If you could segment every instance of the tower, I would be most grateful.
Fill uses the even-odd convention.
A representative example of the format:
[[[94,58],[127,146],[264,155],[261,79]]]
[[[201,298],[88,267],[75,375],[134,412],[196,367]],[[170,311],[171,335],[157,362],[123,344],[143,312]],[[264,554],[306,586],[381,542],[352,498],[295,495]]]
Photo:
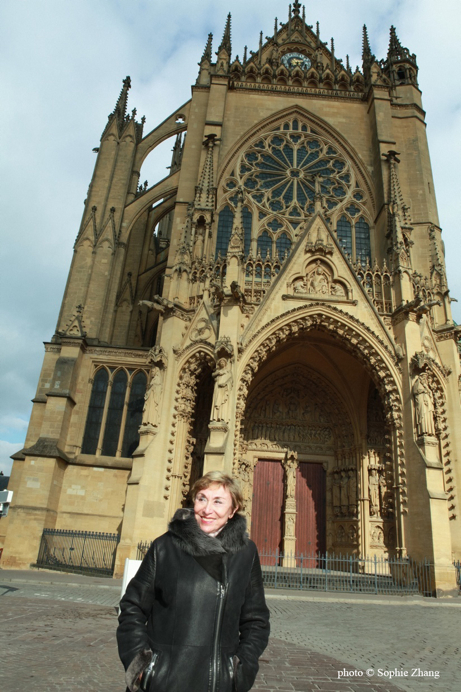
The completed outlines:
[[[363,29],[363,66],[353,71],[306,21],[300,3],[295,1],[284,24],[276,20],[273,35],[240,58],[232,54],[231,19],[229,14],[216,55],[209,34],[190,99],[147,135],[134,110],[128,115],[129,76],[104,128],[56,330],[47,346],[25,448],[16,455],[10,486],[14,490],[2,566],[26,566],[35,560],[43,528],[58,528],[120,533],[117,572],[139,543],[162,533],[175,507],[186,501],[191,482],[205,470],[220,468],[241,478],[252,537],[271,550],[427,557],[434,561],[436,588],[453,589],[452,557],[461,553],[457,499],[460,416],[458,378],[457,330],[452,320],[415,57],[401,44],[392,26],[387,58],[378,61]],[[152,186],[139,184],[143,161],[169,136],[175,141],[170,175]]]

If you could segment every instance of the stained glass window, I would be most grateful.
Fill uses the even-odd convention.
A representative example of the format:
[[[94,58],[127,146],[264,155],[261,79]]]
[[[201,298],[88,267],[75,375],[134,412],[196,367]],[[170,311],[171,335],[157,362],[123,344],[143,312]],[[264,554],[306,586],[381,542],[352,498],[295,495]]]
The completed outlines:
[[[117,449],[123,412],[126,388],[127,384],[127,373],[123,370],[119,370],[115,375],[113,379],[107,417],[102,448],[102,455],[109,456],[115,456]]]
[[[320,136],[301,128],[298,121],[294,120],[291,124],[285,123],[282,130],[266,134],[244,153],[239,166],[241,184],[254,201],[263,208],[284,215],[289,215],[293,206],[299,206],[304,215],[311,215],[314,210],[312,203],[316,194],[332,201],[330,209],[337,205],[338,201],[346,200],[352,192],[352,174],[349,164],[339,151]]]
[[[356,258],[361,260],[362,264],[366,264],[367,259],[371,261],[370,235],[369,226],[363,218],[360,218],[355,224],[355,236],[356,254]]]
[[[346,254],[352,256],[352,229],[351,224],[343,214],[339,220],[337,226],[337,235],[338,239]]]
[[[280,259],[284,259],[289,253],[291,246],[291,241],[286,233],[282,233],[278,238],[276,242],[276,248]]]
[[[122,457],[129,457],[133,454],[139,443],[139,435],[138,431],[142,421],[142,417],[147,380],[145,372],[138,372],[133,378],[131,386],[130,396],[128,404],[124,435],[122,449]]]
[[[92,391],[89,406],[82,447],[82,454],[95,454],[97,449],[107,390],[109,377],[108,372],[105,368],[101,368],[97,372],[94,378]]]
[[[264,260],[267,255],[272,256],[272,239],[267,231],[263,231],[259,237],[257,241],[257,247],[258,255],[259,253]]]
[[[244,253],[247,257],[250,251],[251,241],[252,217],[251,213],[245,206],[242,211],[242,219],[244,230]]]
[[[106,368],[101,368],[95,373],[82,446],[82,453],[95,455],[98,451],[98,442],[103,431],[103,439],[101,453],[106,456],[116,456],[121,431],[123,438],[121,455],[127,457],[131,456],[139,442],[138,430],[142,420],[142,415],[147,379],[145,372],[139,372],[132,378],[130,396],[126,403],[126,390],[129,376],[125,370],[121,369],[116,372],[110,388],[108,387],[109,381],[109,374]],[[101,432],[101,426],[107,406],[105,428]],[[122,429],[125,407],[126,413],[124,429]]]
[[[233,212],[229,206],[225,206],[219,214],[216,249],[216,258],[220,252],[222,258],[226,255],[231,235],[234,216]]]

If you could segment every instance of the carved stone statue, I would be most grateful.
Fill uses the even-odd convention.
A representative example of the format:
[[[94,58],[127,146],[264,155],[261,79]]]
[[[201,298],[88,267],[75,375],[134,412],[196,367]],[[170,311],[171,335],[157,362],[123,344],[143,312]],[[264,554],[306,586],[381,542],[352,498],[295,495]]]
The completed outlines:
[[[299,278],[294,282],[293,287],[294,293],[300,293],[302,294],[307,293],[307,289],[305,281],[301,278]]]
[[[317,266],[313,273],[310,276],[308,288],[308,292],[314,294],[328,294],[328,284],[327,279],[321,267]]]
[[[215,382],[214,396],[212,410],[212,421],[223,421],[228,422],[228,403],[233,384],[233,380],[230,363],[226,359],[222,358],[218,361],[216,369],[213,374]]]
[[[347,490],[348,496],[349,514],[354,515],[357,513],[357,485],[356,472],[351,469],[348,473],[348,483]]]
[[[333,497],[333,508],[335,516],[339,516],[341,511],[341,480],[339,475],[336,472],[333,477],[332,495]]]
[[[388,511],[386,499],[387,489],[387,484],[385,479],[384,474],[381,474],[379,478],[379,496],[380,500],[381,516],[386,516]]]
[[[369,487],[370,513],[373,517],[379,515],[380,506],[379,503],[379,482],[380,484],[377,468],[371,468],[369,475],[369,479],[368,483]]]
[[[283,463],[286,473],[286,498],[289,500],[293,500],[295,497],[296,485],[296,469],[298,465],[296,452],[288,454],[284,464]]]
[[[163,383],[164,371],[158,367],[153,367],[152,376],[149,385],[146,390],[144,397],[144,401],[143,412],[145,412],[149,406],[148,422],[154,425],[159,422],[159,406],[161,399],[163,387]]]
[[[295,515],[293,514],[287,514],[286,517],[286,523],[285,532],[286,536],[290,536],[291,537],[295,535]]]
[[[418,436],[427,435],[435,436],[434,413],[434,405],[432,391],[431,393],[426,373],[422,373],[414,382],[412,389],[415,405],[415,419]]]
[[[348,486],[349,478],[347,472],[342,469],[340,478],[341,496],[341,512],[344,516],[348,515],[349,506],[348,495]]]

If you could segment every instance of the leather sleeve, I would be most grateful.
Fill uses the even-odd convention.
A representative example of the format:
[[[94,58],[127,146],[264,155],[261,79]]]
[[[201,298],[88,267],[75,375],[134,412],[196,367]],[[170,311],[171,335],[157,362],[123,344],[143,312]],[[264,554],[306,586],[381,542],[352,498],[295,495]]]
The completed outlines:
[[[146,555],[136,575],[129,583],[125,593],[120,603],[119,625],[117,631],[117,639],[119,655],[127,673],[127,684],[130,689],[134,688],[134,681],[150,661],[151,653],[146,624],[151,612],[155,596],[156,556],[156,548],[153,544]]]
[[[251,689],[259,668],[258,660],[267,646],[270,630],[269,619],[270,615],[265,600],[262,576],[258,552],[255,552],[250,579],[246,591],[245,599],[240,616],[240,642],[236,654],[240,662],[236,673],[237,691],[242,692]]]

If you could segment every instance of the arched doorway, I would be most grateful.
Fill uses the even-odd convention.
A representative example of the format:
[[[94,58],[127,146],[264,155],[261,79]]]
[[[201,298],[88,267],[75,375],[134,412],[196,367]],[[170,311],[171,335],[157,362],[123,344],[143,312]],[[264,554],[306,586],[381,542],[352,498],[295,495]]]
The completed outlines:
[[[262,554],[272,555],[276,552],[310,555],[326,552],[327,546],[328,525],[335,521],[331,502],[326,501],[331,489],[332,472],[340,458],[347,469],[346,484],[350,480],[349,469],[354,476],[351,486],[357,487],[356,471],[357,465],[354,433],[350,417],[338,394],[327,379],[301,362],[282,367],[262,377],[249,393],[243,430],[246,452],[252,471],[252,493],[247,502],[251,535]],[[357,523],[356,499],[350,509],[351,522]],[[351,548],[357,549],[356,540]]]

